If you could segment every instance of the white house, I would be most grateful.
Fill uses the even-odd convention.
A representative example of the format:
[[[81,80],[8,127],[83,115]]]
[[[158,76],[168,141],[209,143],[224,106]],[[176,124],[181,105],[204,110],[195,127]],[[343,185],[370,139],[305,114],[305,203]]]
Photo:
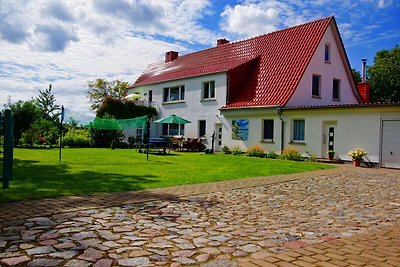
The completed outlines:
[[[316,153],[318,157],[326,158],[328,150],[335,150],[337,159],[350,160],[346,152],[359,146],[369,152],[367,160],[385,167],[400,167],[400,142],[397,137],[400,130],[400,103],[369,103],[369,87],[365,82],[355,86],[347,56],[334,17],[328,17],[323,19],[245,40],[230,43],[224,39],[218,40],[216,47],[181,56],[175,51],[167,52],[164,61],[149,65],[136,81],[129,89],[129,93],[137,93],[143,96],[140,100],[156,107],[160,118],[175,114],[193,122],[185,125],[162,125],[152,124],[151,132],[153,137],[159,137],[165,135],[179,135],[190,138],[199,137],[206,146],[211,147],[211,134],[216,133],[215,149],[219,150],[222,145],[238,146],[245,150],[254,145],[262,146],[266,151],[273,150],[278,153],[289,145],[305,153]]]

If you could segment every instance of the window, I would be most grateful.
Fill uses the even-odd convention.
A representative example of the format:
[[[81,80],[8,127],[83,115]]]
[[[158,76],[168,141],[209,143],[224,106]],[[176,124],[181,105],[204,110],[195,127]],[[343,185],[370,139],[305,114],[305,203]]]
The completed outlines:
[[[270,119],[268,120],[263,120],[263,140],[273,141],[274,124],[274,120]]]
[[[183,86],[180,86],[164,88],[164,95],[163,99],[165,103],[166,102],[180,101],[184,100],[185,88],[185,86],[181,85]]]
[[[199,120],[199,137],[205,136],[206,134],[206,121],[204,120]]]
[[[315,97],[320,97],[320,76],[317,75],[313,75],[312,78],[312,96]]]
[[[333,100],[339,100],[340,98],[340,80],[336,79],[334,79],[333,82],[333,87],[332,96]]]
[[[172,124],[174,123],[168,124],[165,123],[161,125],[163,125],[163,129],[162,134],[165,136],[176,136],[178,135],[183,136],[184,134],[184,124]]]
[[[152,99],[153,93],[152,95],[152,90],[149,90],[148,97],[148,101],[149,103],[153,101]]]
[[[304,141],[305,139],[305,120],[294,120],[293,123],[293,136],[292,140],[295,141]]]
[[[203,95],[202,99],[215,99],[215,81],[210,81],[208,82],[204,82],[203,85]]]
[[[325,44],[324,59],[326,63],[330,63],[331,58],[330,57],[330,44],[328,43]]]

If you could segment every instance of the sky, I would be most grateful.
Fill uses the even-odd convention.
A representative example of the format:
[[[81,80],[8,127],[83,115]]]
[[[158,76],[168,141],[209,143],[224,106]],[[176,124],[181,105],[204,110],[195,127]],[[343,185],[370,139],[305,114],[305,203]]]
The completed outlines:
[[[185,54],[215,46],[217,39],[225,38],[231,41],[240,40],[301,24],[329,16],[335,16],[351,66],[357,70],[361,70],[361,58],[367,58],[367,65],[371,65],[376,52],[383,49],[390,49],[400,43],[400,0],[318,0],[312,1],[286,0],[155,0],[0,0],[0,109],[9,101],[28,100],[37,96],[39,90],[44,90],[51,84],[58,104],[66,108],[66,118],[72,117],[84,125],[94,118],[87,95],[88,82],[100,78],[111,80],[117,79],[133,83],[148,64],[164,60],[165,52],[171,50],[178,51],[180,55]]]

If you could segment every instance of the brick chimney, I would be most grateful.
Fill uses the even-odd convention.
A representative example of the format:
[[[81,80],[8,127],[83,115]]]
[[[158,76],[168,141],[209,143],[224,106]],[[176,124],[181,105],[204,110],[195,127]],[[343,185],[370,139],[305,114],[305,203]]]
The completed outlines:
[[[177,57],[178,59],[178,52],[174,51],[168,51],[167,53],[166,51],[165,58],[165,63],[170,62],[176,59]]]
[[[361,60],[362,62],[362,82],[358,83],[357,88],[362,98],[364,104],[365,103],[369,103],[370,101],[370,87],[369,83],[366,82],[366,65],[367,59],[363,59]]]
[[[370,87],[369,83],[365,82],[359,82],[357,88],[362,98],[363,103],[369,103],[370,101]]]
[[[226,39],[218,39],[217,42],[217,46],[218,46],[229,43],[230,42]]]

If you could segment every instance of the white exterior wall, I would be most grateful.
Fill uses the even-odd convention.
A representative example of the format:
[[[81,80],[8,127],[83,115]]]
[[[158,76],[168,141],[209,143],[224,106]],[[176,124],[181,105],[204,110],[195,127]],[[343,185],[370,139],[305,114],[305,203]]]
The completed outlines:
[[[266,151],[273,150],[279,154],[281,146],[281,127],[280,120],[277,114],[276,108],[267,108],[263,109],[256,109],[252,110],[248,109],[238,110],[223,110],[221,118],[223,122],[223,145],[226,145],[231,148],[236,146],[240,147],[242,151],[245,151],[252,146],[257,145],[261,147]],[[232,119],[245,119],[249,120],[249,132],[247,141],[237,140],[232,140]],[[272,142],[266,142],[262,140],[263,136],[263,120],[271,120],[272,118],[274,121],[274,137]]]
[[[347,155],[348,151],[358,148],[362,148],[368,152],[366,160],[376,163],[380,163],[381,131],[381,120],[400,120],[400,107],[355,107],[357,108],[327,109],[289,110],[285,110],[282,115],[284,122],[284,147],[293,147],[302,152],[303,156],[307,156],[307,152],[314,153],[320,158],[327,158],[328,147],[327,142],[328,135],[327,130],[328,125],[335,127],[334,148],[336,153],[335,158],[345,160],[351,160],[351,158]],[[256,145],[263,147],[265,151],[274,150],[279,154],[281,149],[281,123],[275,109],[248,110],[227,110],[222,112],[224,116],[224,124],[231,129],[224,132],[223,139],[225,144],[229,147],[239,146],[244,152],[250,147]],[[249,119],[249,141],[232,140],[232,119]],[[291,142],[293,121],[296,119],[305,119],[305,141],[300,143]],[[262,121],[266,119],[274,119],[274,142],[268,143],[261,141],[262,133]]]
[[[131,89],[128,93],[133,93],[137,92],[141,95],[146,96],[138,100],[147,102],[148,90],[152,90],[153,96],[151,105],[157,109],[159,119],[173,114],[193,122],[189,124],[185,124],[185,133],[184,137],[189,138],[198,138],[199,126],[199,120],[206,120],[206,136],[202,139],[202,143],[211,148],[211,140],[210,136],[215,130],[215,124],[221,124],[221,121],[217,115],[219,115],[219,109],[226,104],[226,90],[227,78],[225,73],[216,73],[218,74],[207,75],[178,80],[143,86]],[[163,88],[168,87],[179,86],[185,84],[185,97],[184,101],[172,103],[163,103]],[[212,100],[202,100],[202,82],[215,81],[215,91],[216,97]],[[162,124],[151,123],[151,137],[160,137],[162,134]]]
[[[297,89],[287,104],[287,106],[306,106],[321,105],[359,103],[355,97],[351,88],[350,82],[345,70],[345,65],[340,55],[338,47],[331,27],[328,28],[316,50],[299,84]],[[320,98],[312,97],[312,78],[313,74],[321,76]],[[340,101],[334,100],[332,99],[333,79],[340,79]],[[330,44],[331,58],[330,63],[325,63],[324,56],[326,42]]]

